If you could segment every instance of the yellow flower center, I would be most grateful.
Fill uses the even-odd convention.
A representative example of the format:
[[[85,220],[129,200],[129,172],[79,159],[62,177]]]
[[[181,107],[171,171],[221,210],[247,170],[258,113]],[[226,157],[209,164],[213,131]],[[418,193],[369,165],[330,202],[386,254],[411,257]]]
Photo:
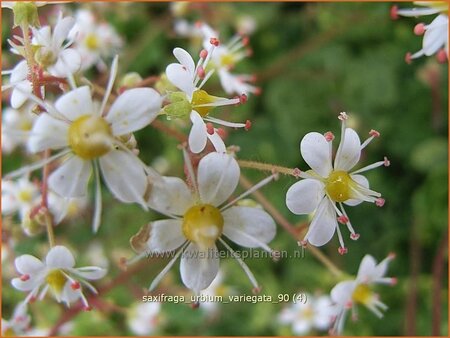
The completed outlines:
[[[23,131],[30,131],[32,129],[33,125],[31,121],[27,120],[23,120],[23,122],[22,120],[19,126],[19,129]]]
[[[62,291],[67,280],[65,275],[61,272],[61,270],[56,269],[47,274],[46,281],[50,287],[51,287],[55,294],[61,294]]]
[[[99,157],[107,153],[112,149],[110,140],[112,136],[112,132],[111,128],[103,118],[92,115],[83,115],[77,119],[70,125],[68,133],[68,141],[69,145],[75,154],[82,158],[82,159],[89,160]]]
[[[18,335],[11,326],[10,328],[7,328],[2,334],[2,336],[9,337],[14,337],[18,336]]]
[[[31,191],[29,190],[23,190],[18,193],[18,200],[22,202],[31,202],[33,195]]]
[[[219,209],[209,204],[201,204],[191,207],[184,215],[182,229],[184,236],[189,240],[196,243],[198,245],[203,249],[209,248],[214,246],[215,241],[219,238],[222,233],[224,222],[223,217]]]
[[[192,101],[191,103],[193,108],[203,117],[207,115],[213,107],[210,106],[206,107],[197,107],[200,105],[207,104],[211,103],[215,101],[213,96],[209,95],[206,91],[202,90],[196,90],[193,94]]]
[[[326,180],[325,185],[326,190],[329,196],[333,201],[338,202],[343,202],[351,198],[351,188],[357,184],[353,181],[348,173],[344,171],[333,171]]]
[[[35,55],[35,59],[41,66],[45,68],[55,63],[57,59],[56,56],[51,49],[44,47],[40,47],[37,51]]]
[[[98,37],[94,34],[90,33],[92,34],[87,35],[85,42],[86,47],[91,50],[95,50],[99,48],[99,41]]]
[[[230,67],[234,66],[235,62],[235,58],[234,58],[233,54],[225,54],[220,57],[220,61],[222,66]]]
[[[373,293],[369,287],[365,284],[358,284],[354,291],[353,290],[352,299],[354,302],[366,305],[370,303],[373,297]]]

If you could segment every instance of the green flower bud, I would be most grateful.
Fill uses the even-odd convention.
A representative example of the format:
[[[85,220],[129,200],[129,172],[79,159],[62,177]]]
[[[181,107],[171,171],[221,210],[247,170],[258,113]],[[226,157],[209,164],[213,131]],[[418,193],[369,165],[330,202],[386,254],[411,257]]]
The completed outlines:
[[[17,1],[14,5],[12,9],[14,14],[14,25],[17,26],[26,27],[30,25],[36,27],[40,25],[39,20],[37,6],[32,2],[25,2]]]

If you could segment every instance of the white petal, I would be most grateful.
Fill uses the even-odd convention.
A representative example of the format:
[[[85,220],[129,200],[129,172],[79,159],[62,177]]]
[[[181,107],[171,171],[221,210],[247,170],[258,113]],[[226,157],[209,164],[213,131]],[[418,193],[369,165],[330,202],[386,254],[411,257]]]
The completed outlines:
[[[53,48],[57,48],[61,47],[64,41],[68,36],[69,31],[71,30],[75,23],[75,19],[71,17],[66,17],[60,20],[59,19],[54,29],[53,36]]]
[[[274,221],[270,215],[263,210],[256,208],[235,206],[228,209],[222,213],[224,220],[223,234],[234,242],[242,246],[252,248],[260,247],[257,241],[268,244],[275,236],[276,232],[276,226]],[[257,240],[256,243],[253,239],[253,238]]]
[[[45,267],[41,260],[31,255],[26,254],[20,256],[15,259],[15,266],[17,270],[20,274],[24,274],[33,275],[37,273]]]
[[[368,282],[371,278],[373,274],[375,271],[377,264],[374,258],[370,255],[365,255],[362,260],[359,267],[357,277],[357,279],[364,282]]]
[[[80,276],[84,279],[89,280],[97,280],[102,278],[106,275],[107,271],[106,269],[99,267],[94,266],[91,266],[87,267],[83,267],[70,270],[75,272],[74,273]]]
[[[190,149],[193,153],[199,153],[205,148],[207,141],[207,134],[206,125],[201,116],[195,111],[191,111],[190,118],[193,124],[190,132],[188,141]]]
[[[194,202],[191,191],[183,180],[177,177],[163,177],[161,182],[159,181],[154,184],[151,189],[151,193],[147,202],[149,206],[157,211],[174,215],[181,216],[186,212],[188,208],[192,206]]]
[[[21,107],[25,102],[28,98],[24,93],[31,93],[32,91],[32,84],[28,80],[24,80],[26,81],[19,82],[12,91],[11,98],[11,107],[15,109],[17,109]]]
[[[218,206],[225,202],[235,190],[239,180],[240,174],[240,169],[238,164],[232,156],[227,154],[212,152],[201,159],[198,168],[198,185],[201,201],[205,203],[209,203],[215,206]]]
[[[325,197],[319,205],[312,221],[309,227],[308,232],[306,236],[308,241],[315,246],[321,246],[329,242],[333,236],[337,226],[338,226],[337,221],[336,213],[331,201],[326,197]]]
[[[28,148],[30,152],[35,153],[49,149],[59,149],[68,145],[68,134],[69,124],[60,120],[58,120],[46,113],[42,113],[37,119],[32,129],[32,131],[28,140]]]
[[[314,211],[318,206],[324,195],[324,184],[317,180],[313,179],[304,179],[292,185],[287,192],[286,197],[286,204],[289,210],[294,213],[299,215],[304,214],[308,214]]]
[[[193,81],[193,77],[186,67],[180,64],[172,63],[167,66],[166,70],[166,74],[169,81],[175,86],[184,92],[188,97],[190,101],[192,97],[195,87]]]
[[[65,269],[72,268],[75,264],[75,260],[72,254],[66,247],[62,246],[55,246],[49,251],[46,257],[46,263],[47,267],[52,268],[60,268]]]
[[[71,48],[69,48],[62,51],[59,55],[56,63],[52,66],[48,68],[50,74],[59,77],[67,77],[72,74],[76,73],[81,67],[81,63],[82,61],[79,52]]]
[[[92,166],[90,161],[86,161],[76,156],[72,156],[61,164],[59,168],[52,172],[49,178],[49,186],[51,190],[64,197],[81,197],[87,195],[87,185],[92,172]]]
[[[147,243],[148,247],[151,252],[167,252],[172,251],[180,247],[186,240],[182,232],[182,220],[159,220],[151,223],[150,230],[150,237]]]
[[[11,83],[16,83],[20,81],[26,80],[28,73],[28,67],[27,63],[24,59],[23,61],[19,62],[13,69],[11,73],[10,80]]]
[[[360,158],[361,150],[361,144],[360,139],[358,135],[354,130],[350,128],[345,128],[345,136],[346,137],[342,136],[344,141],[340,143],[339,147],[336,154],[334,169],[337,170],[349,171],[356,165]]]
[[[68,120],[73,121],[81,116],[86,115],[92,115],[94,112],[94,108],[92,102],[92,98],[90,90],[88,86],[84,86],[73,90],[62,96],[55,102],[55,106],[58,111],[65,116]]]
[[[121,201],[130,203],[135,202],[145,205],[145,202],[143,196],[147,189],[147,177],[141,164],[137,158],[133,155],[120,150],[113,150],[99,159],[101,171],[106,184],[115,197]]]
[[[309,332],[311,328],[311,321],[305,318],[298,318],[297,320],[293,322],[293,327],[292,325],[293,332],[294,334],[299,335],[303,335]]]
[[[423,48],[425,55],[429,56],[435,54],[440,48],[444,46],[448,38],[447,34],[448,26],[448,19],[447,15],[441,14],[435,18],[429,25],[429,29],[426,30],[423,39]]]
[[[312,170],[318,174],[323,177],[327,177],[332,170],[330,148],[329,143],[322,134],[315,132],[311,132],[306,135],[303,138],[300,145],[300,149],[302,156],[306,163],[310,166]]]
[[[222,139],[216,131],[212,134],[212,135],[208,133],[207,134],[208,139],[210,140],[214,147],[216,151],[217,152],[222,153],[226,153],[226,147]]]
[[[338,304],[342,306],[345,306],[351,299],[353,292],[353,291],[356,286],[356,282],[352,280],[353,281],[346,281],[338,283],[331,291],[331,298],[333,302]]]
[[[366,177],[365,176],[356,174],[358,175],[350,175],[353,180],[361,186],[365,188],[369,188],[369,183]],[[350,199],[346,201],[343,203],[350,206],[355,206],[363,202],[363,200],[357,199]]]
[[[118,136],[133,132],[143,128],[152,122],[156,117],[160,111],[162,100],[161,96],[153,89],[149,88],[137,88],[133,89],[127,90],[116,99],[108,113],[105,119],[110,123],[114,135]]]
[[[208,287],[212,282],[216,276],[219,270],[218,250],[215,246],[207,251],[200,251],[199,247],[195,243],[191,243],[183,253],[180,265],[180,272],[182,280],[186,287],[191,288],[194,292],[198,292]]]
[[[190,54],[185,50],[177,47],[173,51],[174,56],[176,57],[180,64],[186,67],[190,74],[192,74],[192,79],[195,71],[195,64]]]
[[[67,304],[70,304],[76,301],[80,298],[80,290],[73,290],[69,281],[68,280],[65,284],[61,293],[61,301],[62,301]]]
[[[13,278],[11,282],[12,286],[18,290],[23,291],[30,291],[32,290],[40,284],[41,280],[42,279],[35,278],[31,278],[26,281],[23,281],[19,278]]]

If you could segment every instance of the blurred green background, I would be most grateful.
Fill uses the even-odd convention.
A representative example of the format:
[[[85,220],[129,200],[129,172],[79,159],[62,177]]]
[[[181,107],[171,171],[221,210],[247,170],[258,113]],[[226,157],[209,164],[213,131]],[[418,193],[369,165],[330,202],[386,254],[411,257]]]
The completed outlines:
[[[306,133],[332,131],[340,139],[339,112],[346,111],[351,117],[351,123],[363,140],[372,128],[380,131],[381,137],[373,141],[364,151],[361,166],[389,157],[391,167],[378,169],[367,174],[372,187],[383,194],[387,204],[381,209],[368,203],[346,210],[361,238],[353,243],[344,229],[349,253],[342,257],[337,252],[338,245],[336,237],[321,250],[343,271],[355,275],[363,255],[369,253],[379,261],[392,251],[398,256],[390,265],[388,275],[398,277],[397,287],[379,286],[380,298],[389,308],[381,320],[364,308],[359,308],[359,321],[347,320],[344,335],[431,335],[437,327],[440,335],[448,335],[447,203],[448,187],[447,129],[448,123],[448,64],[438,64],[434,57],[418,59],[409,65],[404,62],[405,52],[421,49],[421,38],[412,34],[413,27],[421,19],[403,18],[393,22],[389,17],[390,3],[190,3],[182,16],[190,22],[204,21],[220,32],[221,39],[225,41],[233,35],[240,19],[250,16],[256,22],[256,31],[249,37],[253,55],[237,65],[237,72],[256,74],[262,95],[251,96],[246,105],[216,110],[214,116],[235,121],[253,120],[251,131],[231,131],[226,143],[240,146],[239,158],[307,169],[299,153],[299,142]],[[120,74],[135,70],[143,76],[159,75],[174,59],[170,51],[178,45],[198,54],[199,46],[195,41],[176,36],[173,30],[175,19],[167,3],[116,3],[96,5],[72,3],[64,6],[66,14],[84,5],[113,24],[125,40],[120,61]],[[291,335],[290,327],[278,324],[276,317],[284,306],[265,303],[219,305],[219,314],[212,318],[202,310],[193,310],[188,305],[164,303],[156,335]],[[56,228],[57,241],[67,245],[77,253],[79,265],[90,265],[91,259],[85,253],[93,241],[100,243],[110,263],[110,273],[99,285],[106,284],[122,272],[117,267],[118,258],[133,256],[128,240],[143,224],[163,216],[115,201],[104,188],[104,215],[100,231],[94,236],[90,228],[91,207],[82,217]],[[263,293],[274,296],[284,293],[305,292],[327,294],[338,280],[306,250],[304,258],[278,261],[249,259],[247,263],[263,287]],[[104,296],[107,303],[119,306],[78,315],[69,334],[78,335],[131,335],[123,310],[140,301],[141,289],[146,287],[167,262],[152,259],[136,273]],[[161,157],[169,161],[167,175],[183,177],[182,158],[176,140],[149,126],[136,134],[142,158],[148,164]],[[263,188],[262,192],[293,225],[303,222],[305,218],[291,214],[285,206],[285,192],[296,180],[290,177],[281,177],[278,181]],[[50,328],[67,310],[49,296],[43,301],[32,304],[33,323]],[[15,237],[15,254],[30,253],[41,256],[48,250],[45,234],[30,239],[15,229],[4,228],[3,232]],[[13,256],[3,261],[2,317],[9,318],[14,305],[25,296],[10,286]],[[240,294],[251,294],[251,285],[235,261],[228,259],[221,262],[225,275],[224,283]],[[10,36],[11,12],[2,13],[3,67],[8,68],[17,60],[8,53],[6,39]],[[188,294],[180,281],[178,262],[160,289],[169,294]],[[291,251],[298,250],[296,241],[280,227],[271,247]],[[27,161],[18,150],[11,156],[3,157],[3,171],[7,172]],[[241,169],[242,173],[254,183],[267,175],[250,169]],[[217,79],[208,82],[206,90],[219,96],[225,96]],[[40,10],[43,16],[50,15],[51,5]],[[441,319],[432,310],[437,306],[441,308]],[[439,266],[439,248],[445,253]],[[90,75],[95,80],[99,75],[93,70]]]

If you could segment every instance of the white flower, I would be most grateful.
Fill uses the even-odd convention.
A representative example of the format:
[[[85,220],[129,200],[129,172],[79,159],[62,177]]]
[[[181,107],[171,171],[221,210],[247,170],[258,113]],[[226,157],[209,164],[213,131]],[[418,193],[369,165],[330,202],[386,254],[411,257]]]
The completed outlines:
[[[161,304],[157,302],[146,302],[134,305],[127,314],[127,320],[128,326],[133,333],[140,336],[146,336],[150,335],[154,333],[158,325],[160,316]]]
[[[18,147],[26,144],[29,136],[29,133],[32,128],[37,116],[31,112],[31,105],[28,105],[19,110],[11,108],[4,109],[2,113],[2,150],[4,154],[8,154],[14,151]]]
[[[260,93],[260,88],[253,86],[247,82],[254,80],[254,76],[246,74],[233,74],[232,72],[238,63],[243,59],[248,56],[250,52],[246,48],[248,44],[248,37],[237,34],[226,44],[219,44],[211,57],[211,63],[218,73],[222,87],[228,95],[229,94],[235,93],[239,95],[244,94],[248,95],[249,93],[258,94]],[[204,41],[204,48],[208,47],[211,38],[219,38],[218,33],[205,23],[201,23],[200,29],[203,35]]]
[[[24,104],[27,99],[29,94],[31,94],[32,90],[32,86],[31,82],[27,79],[28,73],[28,67],[27,62],[24,60],[20,62],[11,70],[2,71],[2,75],[10,75],[9,85],[2,86],[2,91],[12,87],[12,91],[10,101],[11,107],[14,109],[18,109]]]
[[[49,149],[65,149],[45,161],[21,169],[6,176],[12,177],[24,172],[34,170],[49,162],[67,155],[66,159],[49,177],[49,188],[63,197],[82,197],[87,195],[87,186],[93,170],[96,182],[96,209],[94,215],[93,227],[96,232],[100,224],[101,204],[101,191],[99,177],[99,166],[107,186],[114,196],[121,201],[129,203],[136,202],[147,208],[143,197],[147,188],[147,174],[156,177],[155,173],[141,162],[138,157],[124,144],[123,137],[129,139],[129,134],[145,127],[156,117],[160,109],[162,98],[155,90],[148,88],[137,88],[125,91],[116,99],[107,113],[104,112],[117,70],[117,57],[113,63],[109,84],[100,109],[94,109],[90,87],[84,86],[73,90],[60,97],[53,106],[34,97],[31,97],[45,107],[48,113],[44,113],[39,116],[34,126],[28,143],[29,149],[32,153],[40,152]]]
[[[298,301],[289,305],[289,307],[283,309],[279,315],[278,319],[281,324],[292,324],[292,332],[296,335],[305,335],[309,333],[314,329],[322,331],[329,328],[335,316],[335,312],[330,299],[328,296],[315,297],[309,294],[305,294],[305,302]]]
[[[296,214],[308,214],[314,212],[314,216],[304,239],[304,243],[308,242],[315,246],[322,246],[331,240],[335,231],[337,231],[340,244],[339,253],[343,254],[347,251],[345,247],[338,223],[346,224],[351,234],[349,238],[356,240],[359,236],[354,230],[343,207],[343,203],[350,206],[355,206],[364,201],[376,203],[379,207],[383,205],[384,201],[379,193],[369,189],[369,181],[359,173],[384,165],[388,167],[389,161],[385,159],[355,171],[350,171],[359,161],[361,152],[371,141],[374,137],[378,137],[379,133],[373,130],[369,133],[370,137],[362,144],[356,132],[350,128],[346,128],[345,123],[347,117],[346,113],[341,113],[340,118],[342,122],[342,131],[341,140],[332,166],[332,141],[334,136],[329,132],[324,135],[314,132],[309,133],[301,140],[300,149],[303,158],[312,170],[300,173],[300,177],[305,178],[290,187],[286,196],[286,204],[290,211]],[[339,209],[335,204],[339,204]]]
[[[439,61],[444,62],[448,59],[448,3],[436,1],[434,2],[419,1],[414,4],[423,7],[408,9],[400,9],[396,6],[392,6],[391,14],[392,18],[397,19],[399,15],[407,17],[415,17],[438,14],[430,24],[418,23],[413,30],[416,35],[423,35],[423,40],[422,49],[413,54],[407,52],[406,60],[409,64],[412,59],[418,58],[424,55],[429,56],[436,54]]]
[[[36,61],[53,76],[60,77],[67,77],[79,70],[81,65],[81,58],[78,52],[71,48],[67,48],[72,44],[71,40],[64,44],[68,37],[70,31],[75,24],[75,20],[71,17],[67,17],[63,18],[61,13],[55,26],[52,34],[52,30],[50,26],[45,26],[39,29],[32,28],[33,34],[32,44],[38,48],[35,55]]]
[[[361,262],[356,279],[339,283],[331,290],[331,298],[336,308],[337,314],[333,330],[337,334],[341,334],[343,329],[346,314],[349,309],[352,309],[352,316],[355,321],[357,318],[356,307],[357,303],[363,305],[373,312],[377,317],[382,318],[383,314],[380,310],[386,310],[387,306],[379,300],[378,294],[374,293],[371,288],[375,284],[386,284],[395,285],[397,281],[395,278],[384,277],[386,273],[389,262],[396,256],[391,254],[377,265],[375,260],[371,255],[366,255]]]
[[[205,148],[208,138],[218,152],[226,152],[225,146],[221,138],[211,123],[215,123],[231,127],[248,129],[250,126],[250,120],[245,123],[233,123],[217,119],[209,116],[211,109],[217,106],[229,105],[233,105],[246,101],[246,95],[240,97],[242,98],[229,99],[212,96],[205,91],[201,89],[208,79],[213,74],[214,70],[210,70],[205,74],[205,70],[218,41],[212,40],[210,51],[203,50],[200,54],[200,59],[196,66],[189,52],[179,48],[175,48],[173,52],[179,63],[173,63],[167,66],[166,71],[167,77],[171,83],[182,91],[169,93],[168,97],[171,103],[164,107],[164,111],[169,117],[185,117],[189,116],[192,123],[192,127],[189,136],[189,146],[192,152],[197,153],[201,152]],[[205,121],[210,122],[206,125]]]
[[[69,35],[75,42],[73,46],[79,53],[81,56],[81,70],[85,70],[94,65],[103,71],[106,67],[102,59],[102,58],[114,56],[119,48],[122,47],[123,42],[122,40],[115,30],[113,26],[106,22],[98,22],[91,11],[83,9],[79,9],[75,14],[76,23]]]
[[[1,336],[21,336],[25,334],[29,328],[31,319],[27,312],[27,305],[24,303],[19,303],[15,308],[11,319],[7,321],[2,318],[1,327]]]
[[[90,308],[88,302],[82,291],[84,286],[96,293],[96,289],[86,280],[97,280],[101,278],[106,274],[106,270],[95,266],[91,266],[75,268],[75,260],[71,252],[65,246],[54,246],[48,253],[44,262],[31,255],[25,254],[15,259],[15,266],[21,277],[12,279],[12,285],[19,290],[29,292],[24,302],[27,303],[32,299],[39,298],[39,300],[43,299],[50,288],[58,302],[64,302],[68,306],[72,303],[80,299],[86,308]]]
[[[209,317],[213,317],[218,315],[221,302],[213,301],[208,300],[213,299],[217,296],[224,297],[224,299],[228,295],[233,293],[233,289],[224,285],[224,276],[223,271],[221,268],[212,283],[204,290],[199,294],[206,297],[207,301],[202,301],[200,307]]]
[[[200,160],[196,177],[185,151],[185,162],[188,168],[189,178],[194,190],[192,192],[184,181],[175,177],[164,177],[164,183],[156,183],[153,187],[148,203],[151,208],[172,218],[152,222],[149,227],[148,252],[141,254],[169,252],[180,248],[167,266],[155,279],[150,286],[150,290],[154,289],[159,282],[182,253],[180,272],[183,283],[197,294],[208,287],[216,276],[219,270],[219,254],[216,244],[216,240],[223,244],[246,272],[256,290],[258,285],[253,275],[245,264],[224,240],[222,235],[242,246],[250,248],[255,248],[259,247],[272,253],[267,244],[274,238],[276,231],[275,223],[269,214],[259,208],[232,206],[240,199],[272,180],[274,176],[270,176],[231,202],[226,202],[237,186],[240,175],[240,169],[235,159],[230,155],[214,152],[207,155]]]

